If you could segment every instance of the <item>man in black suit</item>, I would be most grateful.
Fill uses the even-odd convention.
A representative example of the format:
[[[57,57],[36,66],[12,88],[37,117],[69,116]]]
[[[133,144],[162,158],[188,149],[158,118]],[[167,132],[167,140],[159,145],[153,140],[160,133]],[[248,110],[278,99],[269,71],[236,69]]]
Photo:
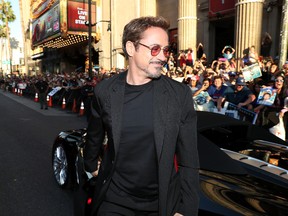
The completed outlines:
[[[129,66],[128,70],[101,82],[95,87],[92,105],[92,116],[87,129],[87,142],[84,152],[84,162],[86,171],[91,172],[93,176],[98,176],[94,194],[92,215],[123,215],[128,216],[132,215],[163,216],[194,216],[198,214],[199,199],[197,192],[199,181],[199,175],[198,170],[199,166],[197,146],[197,117],[193,105],[191,91],[187,86],[160,74],[169,54],[168,37],[167,31],[170,25],[163,17],[141,17],[131,21],[125,26],[123,34],[122,45],[125,56],[128,60]],[[102,144],[106,134],[108,138],[108,143],[104,150]],[[98,158],[104,151],[100,167],[97,170]]]

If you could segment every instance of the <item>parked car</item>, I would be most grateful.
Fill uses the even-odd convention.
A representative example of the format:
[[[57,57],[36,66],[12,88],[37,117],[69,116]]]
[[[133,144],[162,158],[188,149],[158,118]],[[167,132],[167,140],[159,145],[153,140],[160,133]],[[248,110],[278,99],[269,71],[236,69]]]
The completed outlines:
[[[240,121],[225,115],[202,111],[198,113],[198,146],[200,165],[200,186],[199,190],[200,204],[199,215],[225,215],[229,216],[244,215],[267,215],[271,216],[276,215],[287,215],[288,209],[288,147],[285,141],[282,140],[260,127],[247,122]],[[79,194],[77,202],[79,206],[77,215],[86,215],[89,210],[89,199],[92,185],[88,180],[86,173],[83,170],[82,151],[85,144],[86,129],[79,129],[60,132],[53,145],[52,152],[52,161],[53,173],[57,183],[61,188],[72,187],[76,187]]]

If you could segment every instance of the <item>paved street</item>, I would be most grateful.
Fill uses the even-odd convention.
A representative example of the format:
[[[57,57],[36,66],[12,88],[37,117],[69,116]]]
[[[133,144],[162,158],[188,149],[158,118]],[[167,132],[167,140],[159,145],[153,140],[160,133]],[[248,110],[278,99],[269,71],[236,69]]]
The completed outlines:
[[[86,127],[86,117],[80,117],[76,114],[56,108],[50,108],[47,110],[40,110],[39,104],[30,99],[14,95],[9,92],[4,92],[0,91],[0,168],[1,172],[0,177],[0,216],[73,216],[73,191],[69,190],[65,191],[59,188],[55,182],[52,175],[51,158],[52,144],[59,131],[69,129]]]

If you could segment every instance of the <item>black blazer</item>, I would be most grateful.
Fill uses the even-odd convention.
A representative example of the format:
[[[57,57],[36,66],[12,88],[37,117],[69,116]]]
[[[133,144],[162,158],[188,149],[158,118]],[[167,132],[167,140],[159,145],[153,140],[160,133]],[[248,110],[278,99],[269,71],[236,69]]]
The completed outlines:
[[[154,90],[153,110],[154,120],[154,134],[159,167],[158,166],[159,192],[159,215],[164,216],[172,215],[176,212],[182,213],[186,216],[193,216],[197,215],[199,201],[198,200],[197,190],[199,182],[199,164],[197,146],[197,117],[193,105],[191,90],[185,85],[165,76],[161,76],[160,78],[153,80]],[[105,134],[108,136],[108,145],[104,153],[102,162],[100,168],[93,201],[94,205],[94,215],[101,202],[110,182],[114,169],[115,160],[119,148],[121,129],[121,122],[127,71],[106,80],[102,81],[95,87],[92,105],[92,116],[87,129],[87,142],[84,151],[84,159],[85,169],[89,172],[95,171],[97,166],[97,157],[102,151]],[[178,172],[176,172],[174,164],[174,157],[176,153],[178,164]]]

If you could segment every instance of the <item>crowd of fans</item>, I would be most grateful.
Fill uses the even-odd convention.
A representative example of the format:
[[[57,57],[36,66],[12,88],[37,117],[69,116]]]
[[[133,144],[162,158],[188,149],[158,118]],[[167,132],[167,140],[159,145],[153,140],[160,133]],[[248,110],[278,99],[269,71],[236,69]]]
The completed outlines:
[[[265,56],[259,55],[255,50],[254,46],[249,47],[247,54],[238,62],[240,66],[237,71],[236,61],[234,56],[235,50],[232,46],[225,46],[222,51],[222,55],[210,63],[207,60],[202,44],[199,44],[197,51],[197,58],[192,60],[192,64],[187,62],[187,55],[193,51],[190,49],[184,50],[180,50],[178,54],[174,55],[170,55],[166,66],[163,73],[172,78],[188,85],[191,89],[192,95],[194,99],[195,109],[202,111],[207,111],[220,112],[224,106],[225,102],[233,103],[238,109],[242,108],[248,110],[257,114],[257,120],[255,123],[268,129],[279,123],[279,118],[283,118],[284,126],[286,129],[287,118],[286,113],[288,106],[285,102],[285,98],[288,97],[288,90],[287,86],[288,78],[288,61],[283,65],[279,65],[278,57]],[[261,93],[259,93],[265,89],[269,89],[270,93],[266,91],[265,96]],[[271,103],[263,103],[263,100],[269,98]]]
[[[71,109],[76,103],[76,111],[74,112],[79,112],[80,106],[83,101],[85,108],[85,112],[88,119],[90,114],[90,105],[91,97],[93,93],[93,89],[95,85],[103,79],[107,79],[114,74],[121,71],[117,71],[109,72],[105,71],[96,73],[90,78],[86,73],[56,74],[47,74],[43,75],[27,76],[23,75],[19,76],[14,75],[10,76],[0,76],[0,82],[2,91],[7,91],[18,94],[19,94],[21,90],[21,95],[30,98],[34,100],[37,92],[37,96],[40,100],[41,104],[40,108],[48,109],[47,104],[42,101],[46,99],[41,98],[43,93],[47,96],[56,86],[59,90],[51,97],[53,106],[61,106],[63,102],[63,99],[65,99],[65,105],[66,109]],[[45,90],[41,91],[41,87],[45,86]],[[48,86],[48,90],[46,90],[46,85]]]
[[[202,111],[216,111],[220,112],[226,102],[233,103],[239,108],[243,108],[251,111],[257,113],[257,124],[268,129],[275,125],[279,122],[279,117],[283,118],[286,129],[287,116],[283,110],[286,108],[285,99],[288,95],[288,90],[287,86],[288,78],[288,60],[284,65],[280,66],[277,58],[273,58],[270,56],[262,56],[257,53],[254,46],[249,47],[248,52],[240,61],[240,69],[236,69],[236,61],[234,56],[235,50],[232,46],[225,46],[222,51],[222,56],[208,63],[203,46],[200,42],[196,51],[197,55],[193,55],[193,51],[190,47],[186,50],[181,50],[177,53],[171,52],[167,60],[167,64],[163,66],[163,74],[168,76],[180,82],[184,83],[190,87],[195,103],[195,109]],[[58,92],[53,97],[53,104],[60,105],[65,100],[67,108],[71,108],[76,100],[77,108],[80,109],[80,104],[83,100],[85,104],[85,112],[89,115],[91,96],[95,85],[103,79],[108,78],[112,75],[124,71],[113,68],[109,73],[101,70],[90,77],[85,73],[53,74],[49,74],[33,76],[5,76],[0,77],[1,88],[5,91],[14,91],[14,89],[21,89],[23,96],[34,98],[37,90],[34,86],[41,77],[49,86],[49,91],[56,87],[60,87]],[[262,88],[271,87],[273,92],[266,93],[265,97],[271,97],[272,93],[274,94],[274,99],[271,104],[260,103],[259,95]],[[245,69],[252,66],[256,67],[260,72],[256,78],[252,77],[248,81],[244,75]],[[195,60],[192,56],[196,56]]]

